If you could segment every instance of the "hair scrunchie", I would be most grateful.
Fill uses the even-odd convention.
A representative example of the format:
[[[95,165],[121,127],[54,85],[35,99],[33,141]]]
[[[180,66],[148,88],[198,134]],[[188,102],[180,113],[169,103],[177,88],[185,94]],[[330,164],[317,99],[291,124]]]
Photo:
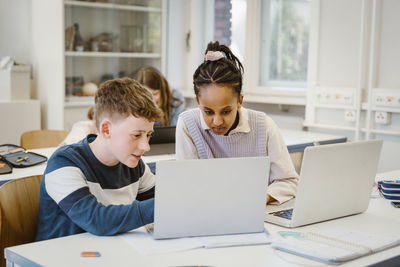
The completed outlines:
[[[226,56],[226,54],[224,52],[220,51],[208,51],[205,56],[205,61],[216,61],[222,58],[225,58]]]

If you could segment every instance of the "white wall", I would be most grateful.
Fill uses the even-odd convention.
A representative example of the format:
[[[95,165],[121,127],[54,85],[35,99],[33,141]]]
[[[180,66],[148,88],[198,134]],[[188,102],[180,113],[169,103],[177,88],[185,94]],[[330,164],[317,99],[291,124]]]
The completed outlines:
[[[0,56],[13,56],[17,62],[21,63],[30,64],[31,62],[31,0],[0,0]]]
[[[396,97],[396,101],[400,101],[400,54],[399,50],[400,44],[399,26],[400,22],[400,0],[320,0],[314,2],[313,10],[318,10],[318,15],[313,17],[311,34],[314,38],[314,47],[310,50],[309,75],[309,83],[307,104],[306,123],[312,131],[344,135],[354,140],[375,139],[383,139],[384,143],[378,170],[379,172],[399,169],[400,147],[400,104],[387,107],[376,107],[372,92],[378,92],[382,94],[388,89]],[[380,108],[389,112],[392,118],[391,123],[384,125],[377,124],[374,120],[375,111]],[[353,98],[353,103],[344,104],[330,100],[323,99],[327,92],[332,100],[337,94],[351,94]],[[357,120],[353,122],[345,121],[344,116],[346,110],[354,110],[357,114]]]
[[[166,59],[167,63],[166,72],[166,76],[169,82],[171,87],[176,89],[183,90],[183,89],[187,83],[187,81],[181,77],[187,77],[187,73],[183,74],[185,69],[184,67],[186,63],[182,55],[186,52],[186,42],[185,38],[188,31],[188,26],[185,22],[185,18],[180,14],[187,14],[187,1],[183,0],[175,0],[169,2],[168,9],[168,15],[167,29],[168,33],[166,37],[167,39],[167,55]]]
[[[31,48],[32,44],[31,37],[32,39],[31,28],[31,0],[0,0],[0,57],[5,56],[10,56],[14,58],[16,62],[24,64],[31,65],[32,61],[32,50]],[[31,98],[36,98],[36,89],[32,79],[31,81]]]

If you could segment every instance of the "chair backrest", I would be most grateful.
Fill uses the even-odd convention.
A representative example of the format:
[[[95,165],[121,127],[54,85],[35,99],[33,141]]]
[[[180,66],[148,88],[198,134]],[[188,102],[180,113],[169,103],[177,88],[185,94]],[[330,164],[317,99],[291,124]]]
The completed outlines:
[[[1,262],[0,266],[7,266],[4,257],[4,248],[31,242],[35,241],[35,237],[37,228],[37,220],[39,201],[39,193],[40,183],[42,176],[38,175],[12,180],[0,186],[0,258]]]
[[[21,135],[20,144],[21,146],[26,149],[44,148],[49,147],[55,147],[59,145],[66,137],[68,134],[68,132],[63,130],[37,130],[33,131],[25,132]]]

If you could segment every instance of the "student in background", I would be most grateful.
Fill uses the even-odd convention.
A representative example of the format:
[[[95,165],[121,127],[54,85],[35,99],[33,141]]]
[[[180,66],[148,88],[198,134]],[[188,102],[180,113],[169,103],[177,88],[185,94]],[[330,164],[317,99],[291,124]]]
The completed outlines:
[[[83,139],[89,134],[93,134],[97,133],[97,131],[94,119],[94,108],[93,106],[89,108],[87,115],[88,120],[79,121],[73,124],[73,125],[70,132],[68,133],[67,137],[63,140],[59,146],[67,145],[75,143],[82,140]]]
[[[154,100],[158,106],[163,110],[164,116],[162,120],[155,123],[155,126],[174,126],[176,125],[179,114],[184,111],[185,107],[185,103],[184,98],[182,94],[179,90],[171,90],[169,85],[166,79],[156,68],[152,67],[144,67],[137,72],[135,76],[136,80],[147,88],[152,92]]]
[[[153,131],[153,124],[162,118],[162,111],[153,101],[151,93],[136,81],[129,78],[122,78],[105,82],[100,87],[95,96],[95,120],[99,135],[89,135],[80,142],[58,148],[49,160],[40,186],[38,224],[36,240],[42,240],[81,233],[86,231],[96,235],[111,235],[132,230],[154,221],[154,177],[149,168],[140,157],[150,149],[148,141]]]
[[[271,118],[264,113],[248,109],[242,108],[243,97],[241,93],[243,66],[229,48],[214,41],[208,44],[205,54],[204,62],[198,67],[193,76],[194,90],[198,104],[198,108],[183,112],[179,118],[176,131],[176,160],[186,159],[236,157],[269,156],[271,161],[267,202],[280,204],[294,197],[298,180],[298,175],[295,170],[286,146],[277,126]]]

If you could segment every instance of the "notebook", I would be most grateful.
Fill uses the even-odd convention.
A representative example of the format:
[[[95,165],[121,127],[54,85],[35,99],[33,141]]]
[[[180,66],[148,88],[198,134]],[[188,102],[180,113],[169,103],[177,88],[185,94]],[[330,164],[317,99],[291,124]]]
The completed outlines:
[[[330,230],[315,232],[309,232],[301,234],[301,236],[293,236],[291,235],[279,238],[275,241],[271,243],[271,247],[277,249],[315,260],[330,264],[337,264],[386,249],[400,244],[400,237],[390,236],[374,235],[369,233],[356,231],[350,229],[338,227]]]
[[[157,162],[157,170],[155,192],[155,208],[153,237],[156,239],[231,234],[263,232],[268,180],[269,176],[269,157],[250,157],[248,158],[233,158],[203,159]]]
[[[267,212],[265,221],[280,225],[287,227],[296,227],[355,214],[363,212],[367,209],[377,169],[382,144],[382,140],[370,140],[368,141],[363,141],[324,145],[311,147],[307,147],[304,152],[301,171],[295,199],[278,207],[267,206]]]

